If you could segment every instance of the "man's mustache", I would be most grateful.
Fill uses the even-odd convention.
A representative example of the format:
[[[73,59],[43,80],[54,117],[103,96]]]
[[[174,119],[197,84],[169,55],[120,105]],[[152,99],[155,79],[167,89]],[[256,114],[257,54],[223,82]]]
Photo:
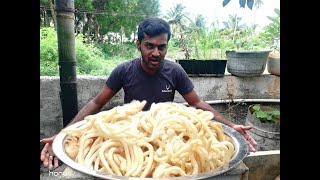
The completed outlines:
[[[159,57],[151,57],[150,60],[156,61],[160,61],[162,59]]]

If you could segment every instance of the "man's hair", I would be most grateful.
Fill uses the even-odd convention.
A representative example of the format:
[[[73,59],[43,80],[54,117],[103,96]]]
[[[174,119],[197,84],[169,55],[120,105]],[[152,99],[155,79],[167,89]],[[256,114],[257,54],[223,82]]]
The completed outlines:
[[[139,25],[138,30],[138,40],[141,42],[144,37],[145,34],[152,37],[155,36],[165,33],[169,34],[168,35],[168,42],[170,39],[171,34],[170,29],[170,25],[165,21],[159,18],[155,17],[145,18]]]

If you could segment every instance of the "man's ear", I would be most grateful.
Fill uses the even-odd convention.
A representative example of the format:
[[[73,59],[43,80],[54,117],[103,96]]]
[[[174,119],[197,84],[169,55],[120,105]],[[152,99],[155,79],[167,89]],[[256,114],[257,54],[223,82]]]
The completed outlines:
[[[139,40],[136,40],[136,46],[139,51],[141,51],[141,44]]]

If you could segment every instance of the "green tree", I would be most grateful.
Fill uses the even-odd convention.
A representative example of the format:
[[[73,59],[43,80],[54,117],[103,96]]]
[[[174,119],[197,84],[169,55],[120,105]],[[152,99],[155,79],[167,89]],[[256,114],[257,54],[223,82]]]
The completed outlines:
[[[165,17],[168,23],[171,24],[178,25],[182,25],[183,21],[183,14],[185,14],[184,12],[185,6],[179,3],[180,4],[175,4],[174,7],[167,11],[167,15]]]
[[[77,74],[94,75],[105,75],[110,72],[107,71],[107,66],[105,58],[101,50],[97,48],[91,43],[84,43],[84,37],[82,34],[78,34],[75,38],[75,49],[77,64]],[[57,34],[52,27],[46,27],[40,29],[40,76],[54,76],[59,75],[58,57],[58,53]]]
[[[229,15],[229,17],[228,21],[224,21],[223,24],[225,26],[224,28],[229,32],[232,37],[232,42],[235,43],[237,35],[238,37],[239,35],[241,30],[245,25],[240,23],[240,22],[242,19],[242,18],[237,16],[237,14],[233,14],[235,15]]]
[[[187,29],[186,23],[186,19],[188,19],[188,13],[183,11],[185,11],[185,6],[179,3],[180,4],[175,4],[174,7],[168,10],[166,16],[165,14],[164,19],[170,24],[171,30],[172,40],[176,43],[175,45],[183,49],[181,50],[184,51],[186,57],[189,57],[189,50],[187,46],[186,47],[186,42],[188,38],[188,34],[185,30]]]
[[[132,31],[133,35],[133,40],[137,39],[136,38],[137,32],[137,27],[138,23],[144,19],[146,17],[155,16],[159,16],[160,12],[160,5],[159,0],[139,0],[137,5],[133,11],[133,14],[137,14],[138,16],[131,17],[135,20],[134,21],[130,20],[129,21],[131,22],[130,27],[131,30],[134,30]]]
[[[267,16],[267,18],[271,21],[268,25],[263,28],[263,32],[260,33],[260,35],[265,42],[268,43],[271,48],[275,50],[280,52],[280,9],[276,8],[275,7],[274,11],[276,15],[274,16]]]
[[[240,31],[244,26],[244,25],[240,23],[242,19],[240,16],[239,18],[237,14],[233,14],[235,15],[229,15],[229,19],[228,20],[223,22],[224,28],[228,29],[231,31],[229,32]]]
[[[51,0],[40,0],[40,26],[46,27],[50,27],[50,23],[52,20],[55,25],[55,18],[53,8],[53,4]]]
[[[91,12],[94,10],[92,2],[92,0],[75,0],[75,10],[76,8],[75,17],[75,31],[77,34],[81,33],[85,35],[90,33],[91,14],[90,13]],[[88,36],[87,39],[89,39]],[[87,13],[88,11],[89,13]]]
[[[198,14],[195,19],[195,25],[198,27],[204,28],[206,23],[205,18],[200,14]]]

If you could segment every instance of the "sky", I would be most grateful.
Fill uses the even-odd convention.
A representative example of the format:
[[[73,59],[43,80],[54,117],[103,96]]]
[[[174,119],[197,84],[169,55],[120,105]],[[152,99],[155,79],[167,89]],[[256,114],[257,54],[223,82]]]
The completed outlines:
[[[264,26],[271,22],[266,16],[275,16],[274,8],[280,8],[280,0],[263,0],[263,5],[259,9],[255,10],[250,10],[247,6],[244,8],[240,8],[239,0],[231,0],[224,8],[222,5],[223,0],[159,0],[160,4],[161,11],[162,17],[176,4],[181,3],[186,7],[184,10],[189,13],[189,17],[194,20],[194,17],[198,14],[202,14],[206,19],[207,25],[211,24],[214,21],[219,20],[219,23],[221,26],[223,21],[227,21],[230,15],[238,14],[237,15],[242,18],[240,22],[245,23],[248,25],[253,24],[253,23],[258,24],[258,29],[260,29]]]

